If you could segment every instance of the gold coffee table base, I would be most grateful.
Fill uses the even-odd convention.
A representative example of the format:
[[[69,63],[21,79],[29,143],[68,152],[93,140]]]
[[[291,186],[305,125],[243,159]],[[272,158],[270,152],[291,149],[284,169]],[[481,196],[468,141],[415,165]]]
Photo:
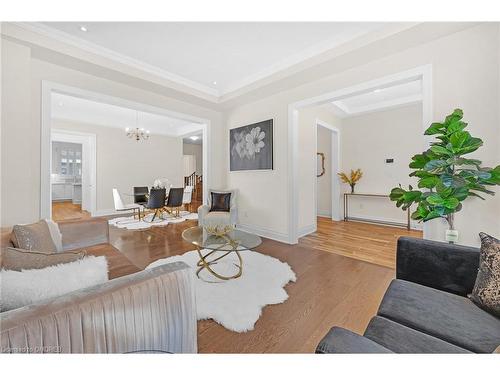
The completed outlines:
[[[211,251],[204,255],[201,253],[202,248],[197,247],[197,251],[200,259],[197,263],[198,269],[196,273],[197,277],[200,278],[199,273],[204,269],[205,269],[218,279],[225,280],[229,280],[239,278],[242,274],[243,263],[242,258],[238,250],[223,250],[215,249]],[[233,264],[237,267],[238,271],[236,274],[230,276],[226,276],[219,274],[212,269],[211,266],[218,263],[216,262],[227,256],[232,253],[236,254],[240,264]],[[209,259],[209,257],[218,252],[223,252],[223,254],[213,259]]]

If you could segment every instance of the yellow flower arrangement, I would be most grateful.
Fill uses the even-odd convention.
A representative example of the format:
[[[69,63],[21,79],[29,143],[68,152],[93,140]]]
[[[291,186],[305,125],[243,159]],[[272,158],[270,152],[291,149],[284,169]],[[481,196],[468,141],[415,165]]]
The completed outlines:
[[[351,170],[350,172],[350,176],[343,172],[339,173],[338,174],[343,182],[349,184],[351,187],[351,192],[354,193],[354,187],[356,183],[360,180],[363,175],[362,171],[358,168],[357,170]]]

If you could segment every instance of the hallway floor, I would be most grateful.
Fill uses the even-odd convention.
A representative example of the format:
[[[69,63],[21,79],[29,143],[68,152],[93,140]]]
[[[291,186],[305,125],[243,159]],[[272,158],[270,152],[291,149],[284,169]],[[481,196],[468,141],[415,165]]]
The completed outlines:
[[[74,204],[70,201],[63,201],[59,202],[52,202],[52,219],[55,221],[59,221],[79,219],[83,219],[90,218],[90,213],[86,211],[82,211],[80,204]]]
[[[422,232],[415,230],[407,230],[402,228],[378,225],[351,221],[347,222],[341,221],[333,221],[329,218],[322,217],[318,217],[317,224],[317,231],[304,237],[299,240],[300,244],[319,250],[325,251],[383,266],[389,267],[394,269],[396,262],[396,249],[397,239],[401,236],[406,236],[422,238]]]

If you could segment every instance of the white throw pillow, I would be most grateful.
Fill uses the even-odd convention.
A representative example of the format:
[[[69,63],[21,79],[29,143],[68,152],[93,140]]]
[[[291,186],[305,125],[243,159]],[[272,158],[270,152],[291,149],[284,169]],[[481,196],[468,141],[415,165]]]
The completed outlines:
[[[62,235],[59,228],[57,223],[50,219],[44,219],[47,223],[52,240],[54,242],[57,252],[61,252],[63,251],[62,240]]]
[[[108,280],[108,268],[106,259],[103,255],[98,257],[92,256],[88,256],[80,260],[74,262],[56,265],[41,269],[35,269],[18,271],[6,270],[0,270],[0,311],[5,311],[14,309],[46,299],[53,298],[59,296],[81,289],[104,283]]]

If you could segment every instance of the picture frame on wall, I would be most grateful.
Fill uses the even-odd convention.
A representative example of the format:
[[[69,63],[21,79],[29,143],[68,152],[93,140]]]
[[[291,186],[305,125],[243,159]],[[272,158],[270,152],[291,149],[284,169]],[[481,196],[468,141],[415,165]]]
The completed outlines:
[[[231,129],[229,134],[230,140],[230,171],[268,170],[273,170],[273,141],[273,119],[267,120]]]

